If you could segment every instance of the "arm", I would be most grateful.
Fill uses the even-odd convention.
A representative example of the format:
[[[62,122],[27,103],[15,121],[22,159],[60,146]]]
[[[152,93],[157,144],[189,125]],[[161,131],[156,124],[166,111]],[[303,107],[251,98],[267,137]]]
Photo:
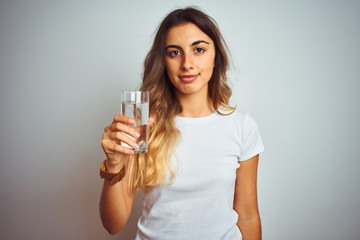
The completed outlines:
[[[257,171],[259,155],[257,155],[247,160],[240,162],[240,166],[237,171],[236,176],[235,192],[234,201],[234,209],[238,214],[238,219],[237,224],[242,234],[244,240],[261,240],[261,222],[259,213],[258,209],[257,196]]]
[[[121,182],[111,185],[109,180],[104,180],[100,203],[100,214],[103,225],[110,234],[116,234],[124,227],[130,215],[133,203],[134,196],[134,192],[130,192],[127,187],[128,179],[128,175],[126,172],[125,175]],[[107,157],[105,164],[106,166],[106,171],[113,173],[118,173],[121,169],[123,165],[127,166],[129,155],[134,154],[133,150],[121,146],[120,143],[122,141],[135,148],[139,147],[135,144],[134,140],[128,137],[129,134],[135,138],[139,137],[139,135],[134,128],[127,126],[129,124],[133,124],[134,120],[128,117],[121,115],[116,115],[111,125],[105,128],[105,133],[103,134],[102,145],[104,151]],[[149,121],[149,127],[153,122],[152,117]]]
[[[110,185],[110,180],[104,180],[103,190],[102,191],[100,203],[100,212],[101,218],[103,225],[110,234],[115,234],[119,232],[123,228],[127,221],[130,215],[133,203],[134,193],[130,193],[127,189],[127,177],[126,174],[122,181],[116,184]]]

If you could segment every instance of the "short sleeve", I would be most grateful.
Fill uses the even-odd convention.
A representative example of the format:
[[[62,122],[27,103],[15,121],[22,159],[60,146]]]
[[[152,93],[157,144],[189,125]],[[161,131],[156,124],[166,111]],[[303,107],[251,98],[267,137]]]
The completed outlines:
[[[264,147],[263,144],[258,125],[254,119],[248,114],[246,114],[245,117],[241,133],[241,153],[239,161],[243,161],[247,160],[264,151]]]

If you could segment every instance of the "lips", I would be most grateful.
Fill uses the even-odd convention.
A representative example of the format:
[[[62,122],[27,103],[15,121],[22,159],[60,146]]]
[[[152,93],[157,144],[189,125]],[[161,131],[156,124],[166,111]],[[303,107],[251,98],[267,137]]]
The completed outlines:
[[[187,83],[192,82],[199,76],[197,75],[180,75],[179,77],[182,81]]]

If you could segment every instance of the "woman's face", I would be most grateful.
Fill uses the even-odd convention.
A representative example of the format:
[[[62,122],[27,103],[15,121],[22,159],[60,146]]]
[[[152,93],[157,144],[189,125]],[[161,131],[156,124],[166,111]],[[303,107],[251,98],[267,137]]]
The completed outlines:
[[[208,88],[208,83],[212,75],[215,64],[215,49],[213,41],[193,23],[184,23],[170,28],[165,38],[166,54],[165,61],[167,73],[171,82],[174,85],[177,96],[182,95],[196,94],[200,96],[204,95],[207,96]]]

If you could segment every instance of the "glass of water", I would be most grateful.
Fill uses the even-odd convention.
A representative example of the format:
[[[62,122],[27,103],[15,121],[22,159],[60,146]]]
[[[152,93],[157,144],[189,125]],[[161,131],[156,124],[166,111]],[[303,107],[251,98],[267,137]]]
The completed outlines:
[[[129,126],[134,127],[137,132],[140,133],[140,137],[138,138],[136,142],[139,146],[139,148],[134,150],[135,153],[146,153],[148,148],[147,146],[148,134],[149,105],[149,91],[135,91],[129,90],[131,91],[121,91],[121,114],[129,117],[135,120],[134,124]],[[121,146],[133,149],[132,147],[125,143],[121,142]],[[128,135],[130,138],[134,139],[134,138]]]

